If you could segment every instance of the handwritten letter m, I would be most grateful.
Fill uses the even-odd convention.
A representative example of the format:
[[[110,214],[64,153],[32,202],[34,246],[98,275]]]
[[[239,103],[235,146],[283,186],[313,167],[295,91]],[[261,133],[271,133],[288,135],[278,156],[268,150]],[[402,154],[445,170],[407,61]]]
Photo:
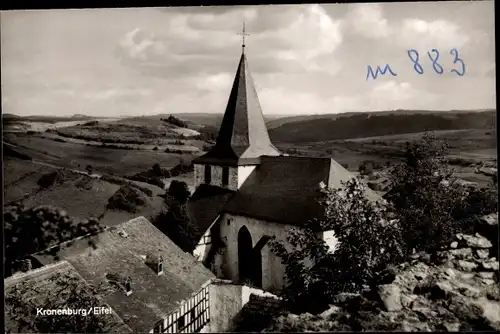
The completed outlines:
[[[392,70],[388,64],[387,63],[383,69],[380,68],[380,66],[377,66],[375,73],[374,73],[372,68],[369,64],[367,68],[367,74],[366,78],[367,82],[368,80],[370,77],[370,76],[375,80],[379,74],[381,75],[385,75],[388,70],[392,76],[397,76],[397,73],[396,73]]]

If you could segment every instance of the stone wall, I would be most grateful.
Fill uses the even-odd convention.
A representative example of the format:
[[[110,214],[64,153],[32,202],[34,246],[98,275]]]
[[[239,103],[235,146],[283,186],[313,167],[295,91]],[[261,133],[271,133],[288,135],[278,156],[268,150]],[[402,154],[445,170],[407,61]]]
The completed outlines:
[[[242,286],[230,283],[213,283],[209,286],[210,304],[210,321],[206,330],[208,332],[223,332],[228,330],[231,326],[232,319],[239,313],[243,306],[241,296]]]
[[[232,190],[238,190],[255,168],[257,166],[248,166],[228,167],[229,177],[229,181],[227,186],[223,186],[222,183],[223,167],[211,165],[210,167],[211,171],[211,180],[210,184]],[[195,187],[205,183],[204,174],[205,176],[205,165],[195,164],[194,167]]]
[[[241,312],[243,306],[249,302],[251,294],[279,299],[274,295],[259,289],[250,287],[243,285],[237,284],[227,280],[214,279],[209,286],[210,304],[210,322],[200,331],[205,333],[214,332],[225,332],[232,328],[234,318]]]

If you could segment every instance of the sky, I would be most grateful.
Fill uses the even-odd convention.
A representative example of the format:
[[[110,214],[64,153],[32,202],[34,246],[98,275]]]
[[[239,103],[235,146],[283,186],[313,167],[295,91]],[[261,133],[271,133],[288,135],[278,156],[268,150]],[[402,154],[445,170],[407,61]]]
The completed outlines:
[[[277,5],[214,7],[140,8],[19,11],[1,12],[1,83],[3,112],[21,115],[67,115],[82,114],[107,117],[180,113],[223,113],[226,105],[241,53],[241,23],[246,22],[247,37],[245,51],[264,114],[274,115],[327,114],[358,111],[376,111],[402,109],[435,110],[495,108],[494,9],[492,1],[392,3]],[[417,50],[423,74],[416,73],[408,54],[409,49]],[[367,79],[368,66],[384,68],[387,63],[395,76],[389,71]],[[439,52],[438,64],[443,68],[443,74],[437,74],[427,52],[435,58],[433,48]],[[465,75],[459,76],[453,69],[462,73],[461,60],[465,65]]]

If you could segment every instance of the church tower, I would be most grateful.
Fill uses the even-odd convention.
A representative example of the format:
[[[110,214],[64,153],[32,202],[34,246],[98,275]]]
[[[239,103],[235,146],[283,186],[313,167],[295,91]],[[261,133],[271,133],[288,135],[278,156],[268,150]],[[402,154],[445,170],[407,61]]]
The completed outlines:
[[[215,145],[209,152],[193,160],[195,177],[195,186],[197,187],[201,184],[208,184],[231,190],[238,190],[249,175],[260,163],[260,157],[265,155],[270,156],[278,156],[281,154],[271,143],[255,87],[248,68],[244,41],[245,31],[243,27],[243,39],[242,52],[223,119]]]

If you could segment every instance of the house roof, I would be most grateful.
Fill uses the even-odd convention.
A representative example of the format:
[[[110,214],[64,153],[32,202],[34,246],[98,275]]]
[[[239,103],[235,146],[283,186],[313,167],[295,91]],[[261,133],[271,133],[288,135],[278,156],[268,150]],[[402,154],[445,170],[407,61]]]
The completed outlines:
[[[242,52],[238,67],[229,98],[216,143],[213,149],[206,154],[194,160],[193,163],[212,163],[216,161],[222,162],[226,161],[232,164],[257,164],[259,156],[266,155],[279,155],[280,153],[271,143],[257,94],[247,63],[246,54]]]
[[[94,247],[82,247],[88,240],[82,239],[59,253],[59,256],[65,259],[75,267],[85,280],[95,286],[102,286],[107,292],[101,296],[116,312],[133,331],[142,332],[151,330],[155,323],[177,308],[179,304],[201,288],[206,282],[215,276],[191,255],[184,252],[167,237],[142,216],[108,229],[99,234],[94,240]],[[106,278],[106,274],[118,275],[131,278],[132,294],[128,296],[121,290],[113,287]],[[162,275],[157,275],[155,271],[146,264],[146,258],[148,254],[157,254],[164,259]],[[43,261],[48,259],[39,256]]]
[[[91,288],[71,264],[66,261],[62,261],[23,273],[16,274],[4,280],[6,301],[6,330],[14,332],[40,332],[35,323],[34,328],[19,328],[20,323],[16,318],[15,312],[9,302],[9,297],[18,298],[24,301],[31,301],[35,307],[42,307],[45,309],[56,309],[66,307],[72,308],[72,302],[65,299],[57,297],[64,296],[72,289],[77,289],[80,296],[83,293],[87,293],[94,306],[98,306],[109,307],[109,305],[93,295]],[[102,324],[103,332],[114,332],[119,333],[132,332],[131,328],[126,325],[115,313],[108,315],[99,315],[99,317],[104,317]],[[67,286],[59,285],[63,282],[70,282]],[[55,332],[60,329],[54,327],[51,331]],[[82,305],[73,305],[77,308]],[[50,305],[45,304],[50,300]],[[36,313],[32,315],[35,317]]]
[[[273,157],[269,156],[262,156],[260,164],[248,178],[239,190],[224,208],[225,212],[253,217],[265,220],[301,226],[313,218],[321,219],[324,215],[324,207],[318,203],[318,199],[321,194],[320,189],[321,182],[331,188],[342,188],[342,183],[354,177],[352,174],[332,159],[326,158],[319,158],[284,156]],[[376,201],[381,199],[378,195],[368,188],[365,195],[370,199]]]

